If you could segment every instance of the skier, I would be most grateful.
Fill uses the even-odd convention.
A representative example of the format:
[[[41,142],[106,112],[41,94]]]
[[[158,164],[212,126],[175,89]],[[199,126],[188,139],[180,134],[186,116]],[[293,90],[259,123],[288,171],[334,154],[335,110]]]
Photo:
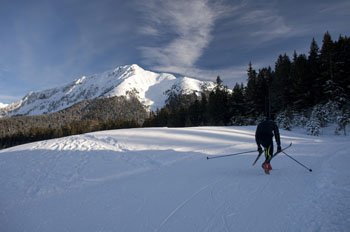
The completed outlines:
[[[264,148],[265,158],[264,164],[263,162],[262,167],[267,175],[269,172],[272,168],[270,162],[273,157],[273,150],[274,150],[272,137],[274,136],[277,144],[277,152],[281,152],[281,147],[280,136],[278,127],[274,121],[270,117],[266,117],[266,119],[260,123],[258,124],[255,135],[256,143],[258,147],[258,151],[260,155],[263,151],[261,146],[265,147]]]

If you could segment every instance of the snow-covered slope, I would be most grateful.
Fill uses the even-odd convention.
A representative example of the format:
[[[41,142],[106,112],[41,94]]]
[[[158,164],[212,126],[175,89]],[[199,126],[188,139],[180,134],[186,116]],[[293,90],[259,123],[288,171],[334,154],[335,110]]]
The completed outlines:
[[[162,107],[167,97],[164,93],[171,88],[188,92],[197,91],[201,91],[201,86],[204,84],[211,86],[212,82],[205,82],[186,77],[180,77],[176,78],[174,75],[166,73],[157,73],[145,70],[135,64],[117,67],[119,68],[101,74],[97,74],[89,77],[82,77],[71,83],[64,86],[37,92],[32,92],[27,95],[21,100],[10,105],[2,109],[4,115],[35,115],[55,112],[66,108],[83,100],[90,99],[101,98],[126,95],[129,92],[135,90],[141,102],[153,110]]]
[[[8,106],[8,104],[5,104],[0,102],[0,108],[4,108]]]
[[[196,128],[152,128],[106,131],[39,142],[20,146],[0,151],[0,231],[27,231],[31,232],[52,231],[118,231],[122,232],[153,231],[206,231],[275,232],[316,231],[320,232],[337,231],[348,231],[350,227],[350,177],[349,137],[337,136],[310,137],[299,133],[281,131],[283,146],[293,141],[293,146],[286,153],[313,169],[313,173],[308,171],[283,154],[278,155],[272,162],[273,169],[270,176],[264,174],[259,164],[252,166],[256,153],[238,156],[208,160],[205,156],[233,153],[256,149],[254,138],[255,127],[200,127]]]

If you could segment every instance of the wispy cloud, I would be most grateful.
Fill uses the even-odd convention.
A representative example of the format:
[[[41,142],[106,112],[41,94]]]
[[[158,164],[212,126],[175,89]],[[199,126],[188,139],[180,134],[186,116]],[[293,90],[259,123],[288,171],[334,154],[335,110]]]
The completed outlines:
[[[249,26],[253,29],[250,33],[251,36],[256,37],[262,42],[282,37],[291,36],[291,34],[295,32],[292,27],[288,25],[285,19],[280,15],[279,15],[277,11],[272,9],[265,9],[262,8],[246,11],[242,14],[238,20],[239,24]]]
[[[140,47],[143,58],[143,62],[160,70],[168,69],[172,68],[174,72],[182,72],[194,68],[195,64],[201,56],[213,38],[212,31],[216,20],[226,15],[232,8],[223,5],[223,3],[212,3],[206,0],[197,0],[191,1],[183,0],[179,1],[165,0],[153,0],[147,1],[147,5],[142,5],[145,17],[145,24],[140,28],[140,32],[147,35],[156,36],[163,41],[155,46],[146,46]]]
[[[350,14],[350,1],[343,1],[345,2],[341,2],[335,3],[337,2],[331,2],[331,4],[326,4],[328,5],[323,4],[321,7],[319,12],[322,13],[333,13],[337,15],[341,14],[348,15]]]
[[[0,79],[1,81],[2,77],[6,75],[9,71],[8,67],[5,65],[1,64],[1,61],[0,63]]]

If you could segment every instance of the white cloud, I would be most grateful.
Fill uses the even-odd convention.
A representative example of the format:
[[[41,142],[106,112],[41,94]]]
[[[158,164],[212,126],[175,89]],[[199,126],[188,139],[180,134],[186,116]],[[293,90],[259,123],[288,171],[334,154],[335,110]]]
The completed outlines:
[[[217,19],[226,15],[232,8],[225,6],[221,3],[211,3],[206,0],[197,0],[189,1],[185,0],[177,1],[167,0],[165,1],[154,0],[146,2],[147,4],[142,5],[145,16],[145,24],[140,28],[140,32],[149,35],[161,37],[165,40],[161,45],[140,47],[144,59],[144,63],[162,69],[166,69],[171,66],[173,72],[177,72],[188,69],[192,69],[207,47],[213,38],[212,33],[213,28]]]
[[[146,35],[153,36],[159,36],[160,34],[158,30],[154,27],[146,25],[147,26],[142,27],[139,32]]]

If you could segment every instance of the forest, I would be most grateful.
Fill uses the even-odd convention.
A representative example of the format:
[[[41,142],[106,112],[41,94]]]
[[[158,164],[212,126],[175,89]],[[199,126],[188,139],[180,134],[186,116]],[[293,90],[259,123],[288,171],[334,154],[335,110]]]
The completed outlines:
[[[19,116],[7,118],[0,118],[0,149],[30,142],[62,137],[96,131],[105,130],[125,128],[140,127],[148,115],[145,108],[134,95],[128,95],[127,97],[123,96],[82,101],[64,110],[51,114],[32,116]]]

